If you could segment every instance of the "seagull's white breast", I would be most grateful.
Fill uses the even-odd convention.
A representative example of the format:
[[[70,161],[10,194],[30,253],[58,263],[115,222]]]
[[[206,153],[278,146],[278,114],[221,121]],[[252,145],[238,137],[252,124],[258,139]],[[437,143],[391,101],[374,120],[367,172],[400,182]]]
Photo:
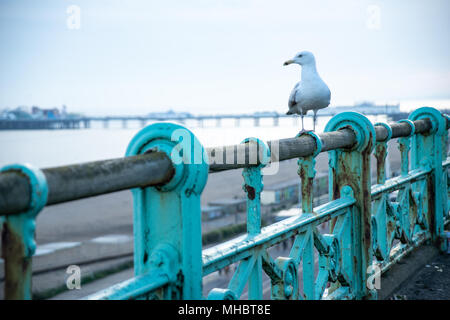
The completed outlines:
[[[295,91],[295,96],[296,108],[299,113],[302,111],[305,112],[308,110],[315,110],[325,108],[330,104],[331,93],[328,87],[322,80],[320,77],[317,77],[313,79],[304,80],[298,83],[294,89]]]

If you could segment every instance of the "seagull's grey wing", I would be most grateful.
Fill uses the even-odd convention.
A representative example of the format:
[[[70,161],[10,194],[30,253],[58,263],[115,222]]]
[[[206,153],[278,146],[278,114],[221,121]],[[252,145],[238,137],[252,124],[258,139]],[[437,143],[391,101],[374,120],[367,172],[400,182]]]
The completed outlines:
[[[299,89],[300,82],[296,84],[296,85],[291,92],[288,103],[289,109],[293,108],[296,103],[297,103],[295,99]]]

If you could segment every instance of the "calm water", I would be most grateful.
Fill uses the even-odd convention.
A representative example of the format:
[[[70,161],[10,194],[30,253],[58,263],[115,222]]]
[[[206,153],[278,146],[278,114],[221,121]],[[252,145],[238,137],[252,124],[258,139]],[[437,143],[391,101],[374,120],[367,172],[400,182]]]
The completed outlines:
[[[129,142],[141,127],[139,122],[128,121],[128,129],[122,129],[122,123],[111,121],[109,129],[104,129],[101,122],[92,122],[92,129],[68,130],[38,130],[0,131],[0,166],[13,163],[23,163],[27,162],[39,167],[48,167],[115,158],[123,156]],[[248,137],[257,137],[264,140],[271,140],[295,136],[300,129],[300,118],[296,124],[292,118],[282,118],[278,127],[274,127],[271,119],[261,119],[259,127],[254,127],[252,119],[241,120],[240,127],[235,127],[233,118],[222,120],[222,126],[215,128],[215,121],[204,121],[204,128],[197,127],[196,121],[188,122],[185,125],[194,132],[205,147],[236,144]],[[322,132],[330,117],[323,117],[318,119],[318,132]],[[369,118],[372,122],[385,121],[386,116],[374,116]],[[305,129],[312,129],[312,118],[307,117],[305,121]]]

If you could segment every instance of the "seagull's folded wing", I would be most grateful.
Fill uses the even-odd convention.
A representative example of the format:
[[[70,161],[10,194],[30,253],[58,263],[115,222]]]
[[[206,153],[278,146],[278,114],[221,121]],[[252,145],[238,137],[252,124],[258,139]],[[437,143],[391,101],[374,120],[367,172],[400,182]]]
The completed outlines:
[[[289,109],[293,108],[297,102],[296,100],[296,96],[297,96],[300,85],[299,87],[300,82],[299,84],[298,82],[291,92],[288,103]]]

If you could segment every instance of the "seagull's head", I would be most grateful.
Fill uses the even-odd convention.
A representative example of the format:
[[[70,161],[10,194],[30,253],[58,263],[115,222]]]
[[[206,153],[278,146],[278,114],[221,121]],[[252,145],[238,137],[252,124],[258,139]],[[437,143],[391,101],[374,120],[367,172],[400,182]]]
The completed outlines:
[[[315,59],[313,54],[311,52],[307,51],[303,51],[295,55],[295,57],[289,60],[288,60],[283,64],[284,66],[295,63],[303,66],[304,65],[313,64],[315,63]]]

